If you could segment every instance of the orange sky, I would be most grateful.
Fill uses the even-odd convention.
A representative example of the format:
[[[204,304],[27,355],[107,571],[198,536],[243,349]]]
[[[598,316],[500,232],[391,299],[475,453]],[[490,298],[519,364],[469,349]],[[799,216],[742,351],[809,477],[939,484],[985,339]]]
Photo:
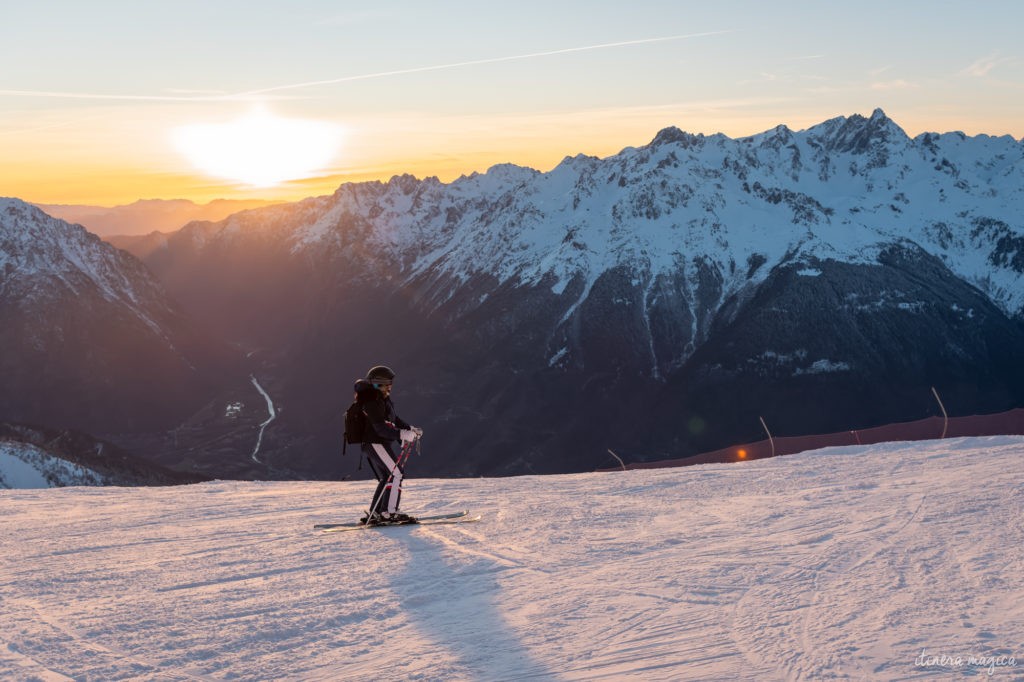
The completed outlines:
[[[549,171],[567,155],[583,153],[602,157],[615,154],[625,147],[647,144],[662,127],[673,124],[691,132],[723,132],[734,137],[757,133],[783,122],[797,130],[838,115],[871,114],[870,110],[834,112],[821,111],[784,121],[777,107],[766,101],[758,114],[709,104],[704,112],[684,106],[622,109],[491,117],[415,115],[384,117],[375,121],[338,121],[348,131],[330,167],[307,177],[268,187],[254,187],[202,174],[172,148],[170,127],[155,123],[153,133],[134,122],[124,127],[123,140],[116,148],[109,144],[117,125],[107,116],[95,130],[82,123],[42,137],[26,136],[16,142],[8,137],[5,152],[24,159],[16,163],[0,163],[0,193],[39,203],[87,204],[108,206],[130,203],[141,198],[185,198],[202,203],[218,198],[256,198],[290,200],[331,193],[342,183],[384,179],[406,172],[422,178],[434,175],[446,182],[475,171],[482,172],[494,164],[510,162]],[[926,131],[962,130],[972,134],[1012,127],[1010,121],[980,120],[972,128],[950,116],[932,115],[924,121],[888,112],[911,135]],[[74,142],[67,138],[77,134],[83,136]]]

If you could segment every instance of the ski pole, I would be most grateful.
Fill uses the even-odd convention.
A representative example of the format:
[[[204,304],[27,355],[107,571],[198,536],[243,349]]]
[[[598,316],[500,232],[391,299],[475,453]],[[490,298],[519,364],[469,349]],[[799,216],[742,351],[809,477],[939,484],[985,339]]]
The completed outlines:
[[[396,461],[395,467],[391,472],[384,486],[381,490],[380,496],[376,496],[373,500],[370,507],[366,513],[367,520],[369,520],[373,509],[377,508],[384,493],[393,482],[395,471],[404,464],[410,454],[415,440],[404,444]]]
[[[413,450],[414,446],[418,444],[418,438],[403,444],[399,457],[396,463],[395,471],[402,470],[404,475],[404,467]],[[394,473],[392,470],[389,483],[385,488],[386,491],[389,485],[393,485]]]
[[[399,456],[396,461],[395,469],[391,471],[387,482],[382,490],[381,495],[383,495],[393,483],[395,471],[404,466],[412,452],[414,444],[418,444],[418,439],[404,443],[401,449]],[[372,508],[376,509],[380,502],[380,497],[374,500]]]

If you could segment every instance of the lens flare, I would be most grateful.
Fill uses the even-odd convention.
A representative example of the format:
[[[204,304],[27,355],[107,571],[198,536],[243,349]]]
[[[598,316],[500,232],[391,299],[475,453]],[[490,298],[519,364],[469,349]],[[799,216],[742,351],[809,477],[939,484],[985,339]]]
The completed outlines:
[[[224,123],[205,123],[182,126],[173,131],[173,140],[178,151],[193,163],[202,173],[256,187],[271,187],[287,181],[312,177],[330,164],[342,142],[343,129],[335,124],[312,120],[280,118],[260,109],[239,119]]]

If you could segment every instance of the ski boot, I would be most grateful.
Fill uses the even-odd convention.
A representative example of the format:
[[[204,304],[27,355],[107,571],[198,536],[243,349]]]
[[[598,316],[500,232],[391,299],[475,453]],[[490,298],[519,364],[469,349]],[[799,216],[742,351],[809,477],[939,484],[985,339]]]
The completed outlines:
[[[407,514],[395,511],[390,513],[387,512],[381,513],[384,523],[399,525],[397,524],[411,524],[418,523],[417,519]]]

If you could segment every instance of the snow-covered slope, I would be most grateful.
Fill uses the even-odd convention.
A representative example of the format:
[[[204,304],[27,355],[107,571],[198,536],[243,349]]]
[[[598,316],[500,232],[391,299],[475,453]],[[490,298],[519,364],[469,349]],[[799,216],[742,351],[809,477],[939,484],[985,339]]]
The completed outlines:
[[[106,479],[96,472],[54,456],[39,447],[29,444],[0,441],[0,489],[22,489],[74,486],[105,485]]]
[[[890,680],[976,678],[1021,679],[1024,653],[1024,499],[1019,478],[1024,437],[995,437],[831,449],[741,464],[570,476],[409,481],[404,500],[409,510],[436,511],[467,507],[485,515],[479,524],[315,534],[313,523],[355,517],[371,492],[369,483],[214,483],[167,489],[77,489],[0,492],[0,678],[9,679],[548,680],[634,679],[639,680]]]

